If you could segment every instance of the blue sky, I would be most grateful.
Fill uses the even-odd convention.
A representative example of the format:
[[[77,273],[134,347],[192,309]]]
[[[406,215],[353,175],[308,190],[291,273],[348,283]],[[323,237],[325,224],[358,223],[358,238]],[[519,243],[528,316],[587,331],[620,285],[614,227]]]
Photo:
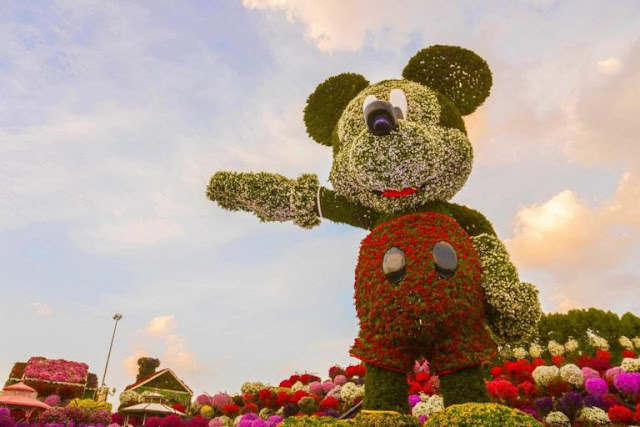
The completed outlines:
[[[106,383],[121,390],[133,379],[132,363],[141,355],[158,357],[198,392],[237,391],[244,380],[276,383],[293,372],[308,370],[323,375],[332,363],[349,364],[348,348],[358,330],[352,300],[353,271],[362,230],[326,223],[308,232],[290,224],[262,223],[249,214],[224,212],[203,196],[208,177],[217,170],[270,171],[294,177],[301,173],[315,173],[326,183],[332,152],[307,138],[301,115],[307,96],[327,77],[345,71],[359,72],[372,81],[397,77],[415,51],[432,44],[454,44],[473,49],[487,60],[495,76],[492,94],[483,107],[466,119],[475,152],[474,170],[465,187],[454,199],[486,214],[508,246],[523,279],[536,283],[546,312],[587,306],[639,314],[640,146],[635,128],[640,106],[640,3],[558,0],[402,2],[328,0],[321,2],[288,0],[113,2],[58,0],[0,4],[0,202],[0,318],[4,325],[0,373],[34,355],[83,361],[101,376],[116,311],[122,313]]]

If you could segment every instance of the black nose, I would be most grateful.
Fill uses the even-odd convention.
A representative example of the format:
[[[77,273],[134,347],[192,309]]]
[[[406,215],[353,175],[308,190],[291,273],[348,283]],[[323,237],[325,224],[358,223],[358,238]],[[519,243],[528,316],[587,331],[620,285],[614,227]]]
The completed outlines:
[[[393,116],[388,111],[384,110],[376,110],[369,114],[367,118],[367,125],[369,129],[374,135],[378,136],[382,136],[389,135],[391,131],[397,128],[396,122]]]

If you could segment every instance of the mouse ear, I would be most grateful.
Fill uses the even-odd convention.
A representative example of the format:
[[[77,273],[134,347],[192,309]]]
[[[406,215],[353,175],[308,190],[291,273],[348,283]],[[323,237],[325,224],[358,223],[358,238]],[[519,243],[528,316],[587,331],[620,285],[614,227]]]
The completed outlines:
[[[332,135],[336,125],[348,103],[361,91],[370,84],[363,76],[353,73],[343,73],[338,75],[330,77],[322,83],[318,85],[314,92],[309,96],[304,112],[304,120],[308,135],[319,143],[328,146],[332,146]]]
[[[479,107],[489,95],[492,84],[492,74],[486,62],[473,51],[456,46],[434,45],[420,51],[412,57],[402,73],[404,78],[427,86],[440,92],[449,98],[456,106],[462,115],[469,115]]]

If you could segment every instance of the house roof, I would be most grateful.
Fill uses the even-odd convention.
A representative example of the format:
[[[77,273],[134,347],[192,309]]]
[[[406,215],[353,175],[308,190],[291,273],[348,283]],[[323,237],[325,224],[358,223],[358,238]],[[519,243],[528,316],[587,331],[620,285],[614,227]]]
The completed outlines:
[[[170,368],[166,368],[157,372],[152,375],[142,379],[142,380],[136,382],[125,387],[125,390],[133,390],[144,385],[144,384],[148,383],[166,373],[170,374],[193,396],[193,392]]]

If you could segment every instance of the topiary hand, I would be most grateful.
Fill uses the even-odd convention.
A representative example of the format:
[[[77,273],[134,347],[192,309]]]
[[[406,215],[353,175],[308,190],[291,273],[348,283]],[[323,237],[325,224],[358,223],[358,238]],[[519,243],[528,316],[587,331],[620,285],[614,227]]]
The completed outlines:
[[[310,228],[320,223],[316,210],[316,199],[319,183],[316,175],[310,174],[304,174],[296,179],[290,179],[278,174],[266,173],[242,173],[221,171],[214,174],[211,178],[206,191],[207,197],[226,210],[253,212],[262,221],[284,221],[293,220],[295,224],[305,228]]]

